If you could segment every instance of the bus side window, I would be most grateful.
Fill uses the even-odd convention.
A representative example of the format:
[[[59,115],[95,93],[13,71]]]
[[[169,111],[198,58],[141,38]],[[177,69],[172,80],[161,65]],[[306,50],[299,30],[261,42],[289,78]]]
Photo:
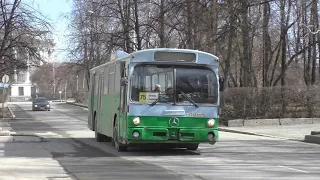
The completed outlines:
[[[99,75],[98,75],[96,76],[95,77],[95,78],[94,82],[95,80],[94,87],[94,92],[95,90],[94,94],[97,95],[98,95],[98,89],[99,79]]]
[[[109,71],[109,78],[108,83],[109,81],[108,93],[114,93],[115,91],[115,65],[111,65],[113,66],[110,66]]]
[[[114,92],[116,93],[120,93],[120,89],[121,73],[121,65],[122,64],[118,63],[114,66],[115,68],[115,73],[114,80],[115,78],[114,83]]]
[[[105,67],[104,76],[104,94],[108,94],[109,80],[109,67]]]

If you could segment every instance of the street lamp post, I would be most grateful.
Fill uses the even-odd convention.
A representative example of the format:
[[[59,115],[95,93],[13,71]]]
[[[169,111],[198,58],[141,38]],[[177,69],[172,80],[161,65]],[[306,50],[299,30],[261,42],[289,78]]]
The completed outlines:
[[[79,90],[78,85],[78,74],[76,77],[76,82],[77,80],[76,85],[76,90],[78,91]]]
[[[50,49],[49,48],[48,55],[49,60],[52,60],[52,74],[53,78],[52,76],[53,80],[53,99],[55,99],[55,89],[56,91],[55,82],[55,69],[54,58],[52,56],[52,50]]]
[[[17,82],[17,69],[15,64],[14,67],[14,82]],[[17,52],[15,48],[13,46],[14,59],[17,60]]]
[[[66,80],[65,87],[65,102],[67,102],[67,82]]]
[[[30,68],[29,70],[30,64],[30,57],[28,51],[26,52],[27,60],[27,68],[26,81],[24,82],[29,83],[30,83]]]

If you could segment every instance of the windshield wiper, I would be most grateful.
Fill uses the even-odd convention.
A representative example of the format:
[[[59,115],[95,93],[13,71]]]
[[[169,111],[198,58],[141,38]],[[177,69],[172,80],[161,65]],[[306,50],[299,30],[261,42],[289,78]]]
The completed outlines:
[[[153,106],[158,103],[159,99],[160,98],[157,99],[153,102],[149,105],[152,106]]]
[[[199,107],[196,102],[195,102],[189,97],[181,90],[179,88],[179,90],[184,97],[186,97],[197,109]]]

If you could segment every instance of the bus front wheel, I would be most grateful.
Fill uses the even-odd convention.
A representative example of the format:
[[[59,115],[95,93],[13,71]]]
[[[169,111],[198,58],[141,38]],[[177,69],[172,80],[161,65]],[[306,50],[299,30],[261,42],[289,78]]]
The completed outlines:
[[[121,144],[118,140],[118,123],[116,119],[113,130],[113,134],[112,145],[114,145],[118,152],[127,151],[127,146]]]

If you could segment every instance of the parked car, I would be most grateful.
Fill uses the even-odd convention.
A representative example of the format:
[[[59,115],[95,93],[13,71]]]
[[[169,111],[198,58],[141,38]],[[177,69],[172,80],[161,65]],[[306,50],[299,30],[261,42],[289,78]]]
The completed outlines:
[[[46,98],[42,97],[38,97],[34,99],[32,103],[32,109],[33,111],[38,110],[45,110],[50,111],[50,104],[48,100]]]

